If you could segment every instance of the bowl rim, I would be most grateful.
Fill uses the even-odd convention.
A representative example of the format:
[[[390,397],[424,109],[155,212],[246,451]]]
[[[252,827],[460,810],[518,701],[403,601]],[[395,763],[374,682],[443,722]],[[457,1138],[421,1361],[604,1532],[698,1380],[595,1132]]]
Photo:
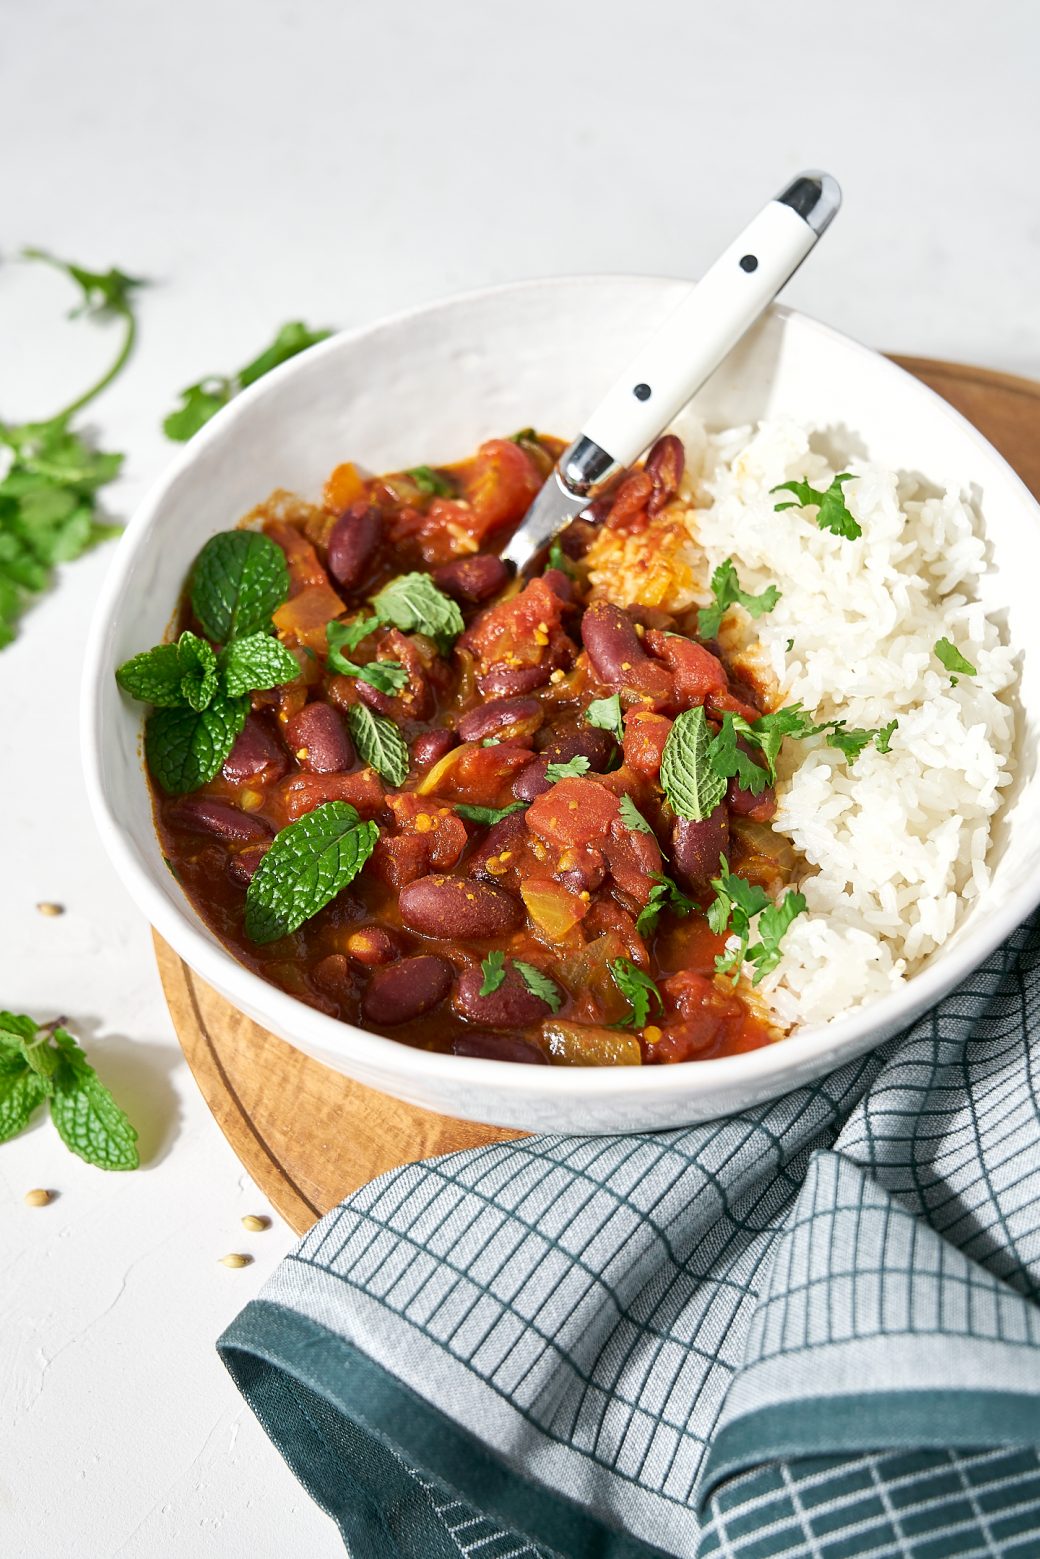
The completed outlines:
[[[178,908],[162,892],[124,834],[101,777],[100,724],[103,690],[111,671],[108,654],[112,616],[138,556],[146,549],[153,518],[182,472],[259,403],[322,356],[332,356],[351,343],[446,309],[512,293],[585,284],[690,286],[689,279],[629,273],[576,273],[510,281],[432,299],[338,332],[270,372],[231,401],[180,450],[146,490],[126,526],[96,601],[86,646],[80,698],[81,753],[85,785],[96,828],[121,881],[150,924],[198,974],[238,1004],[239,996],[280,1034],[291,1035],[302,1026],[326,1055],[341,1055],[363,1072],[457,1084],[502,1093],[569,1095],[578,1087],[591,1100],[661,1096],[694,1101],[700,1096],[747,1092],[749,1099],[763,1096],[763,1088],[788,1076],[796,1088],[825,1056],[836,1067],[899,1029],[902,1015],[908,1024],[981,964],[1040,903],[1040,873],[1011,890],[965,938],[894,992],[826,1025],[807,1026],[758,1049],[675,1067],[536,1067],[516,1062],[422,1050],[326,1015],[252,972],[202,928],[188,899]],[[1017,472],[971,422],[923,382],[883,354],[788,305],[774,304],[768,312],[821,335],[892,377],[907,380],[991,462],[996,462],[1023,502],[1040,520],[1040,506]]]

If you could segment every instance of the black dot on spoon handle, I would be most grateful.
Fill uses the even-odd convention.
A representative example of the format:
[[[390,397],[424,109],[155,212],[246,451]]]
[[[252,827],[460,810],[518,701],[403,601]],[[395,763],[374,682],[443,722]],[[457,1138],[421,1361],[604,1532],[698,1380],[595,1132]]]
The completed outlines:
[[[758,265],[758,261],[756,256],[752,254],[746,254],[739,261],[740,268],[745,272],[750,273],[756,270]]]
[[[633,387],[633,393],[636,398],[641,401],[646,401],[650,398],[652,393],[651,388],[647,383],[640,383]]]

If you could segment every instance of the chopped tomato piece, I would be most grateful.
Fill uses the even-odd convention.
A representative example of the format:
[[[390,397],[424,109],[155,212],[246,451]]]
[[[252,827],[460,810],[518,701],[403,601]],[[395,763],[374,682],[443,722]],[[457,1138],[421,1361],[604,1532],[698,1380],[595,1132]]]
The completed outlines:
[[[297,595],[310,586],[329,586],[328,576],[315,549],[298,528],[287,523],[272,521],[264,525],[265,532],[281,549],[285,555],[290,575],[290,598]],[[342,612],[342,603],[338,608]]]
[[[444,796],[473,804],[496,807],[510,805],[514,799],[510,786],[517,773],[532,760],[529,748],[503,744],[485,747],[470,743],[454,748],[425,775],[417,788],[420,794]]]
[[[419,875],[423,875],[434,869],[445,870],[455,865],[461,856],[469,839],[465,823],[452,809],[421,797],[411,792],[389,795],[386,801],[401,835],[415,836],[423,841],[427,856],[427,863]]]
[[[619,798],[593,780],[582,777],[562,779],[534,801],[526,814],[527,827],[547,844],[562,847],[601,844],[611,824],[619,815]]]
[[[371,818],[382,813],[384,806],[384,786],[378,775],[370,767],[349,773],[297,774],[284,781],[279,788],[283,807],[290,820],[295,821],[320,804],[329,801],[345,801],[354,806],[362,817]]]
[[[343,512],[354,503],[366,497],[366,485],[355,464],[351,462],[345,462],[334,469],[325,483],[323,501],[326,508],[336,514]]]
[[[526,452],[512,440],[492,439],[480,447],[465,485],[466,496],[472,507],[472,515],[476,522],[473,533],[481,538],[488,532],[505,525],[519,522],[542,486],[543,478]]]
[[[678,1015],[662,1024],[660,1036],[649,1045],[648,1061],[662,1063],[680,1062],[714,1053],[738,1038],[744,1022],[744,1008],[739,1000],[717,989],[710,979],[691,970],[684,970],[659,984],[665,1005]]]
[[[644,642],[651,653],[664,662],[674,674],[677,707],[683,709],[703,704],[707,696],[727,692],[728,684],[726,672],[721,662],[703,646],[688,638],[651,629],[647,631]]]
[[[705,702],[708,713],[721,721],[723,715],[728,712],[740,715],[751,724],[761,718],[761,711],[737,698],[730,693],[723,691],[709,693]]]
[[[564,663],[575,648],[562,629],[563,602],[540,578],[531,581],[520,593],[487,608],[459,641],[462,648],[472,650],[478,658],[478,674],[485,691],[509,693],[527,691],[548,681],[553,668]],[[514,673],[531,678],[525,687],[490,687],[485,684],[499,672]]]
[[[624,755],[626,764],[637,773],[649,779],[655,779],[659,773],[664,748],[672,723],[666,716],[647,711],[635,709],[627,711],[624,723]]]
[[[373,852],[369,869],[391,887],[400,888],[427,875],[429,871],[429,851],[425,840],[416,833],[391,837],[380,835]]]

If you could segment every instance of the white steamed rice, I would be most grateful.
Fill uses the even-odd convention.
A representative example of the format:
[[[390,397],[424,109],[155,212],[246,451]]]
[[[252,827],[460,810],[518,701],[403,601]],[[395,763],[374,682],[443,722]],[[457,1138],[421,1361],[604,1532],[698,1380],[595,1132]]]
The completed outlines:
[[[976,517],[962,495],[924,496],[906,477],[856,459],[839,468],[855,473],[843,490],[864,535],[852,541],[822,530],[799,507],[778,513],[770,489],[791,478],[806,478],[823,490],[836,472],[796,423],[777,421],[708,436],[688,415],[676,429],[686,445],[692,575],[706,586],[696,597],[708,601],[707,581],[722,559],[733,558],[743,589],[756,592],[775,582],[783,594],[774,610],[753,623],[737,608],[728,618],[779,686],[779,703],[799,702],[823,719],[840,717],[853,727],[877,728],[899,719],[887,755],[867,747],[853,766],[822,737],[784,743],[774,828],[788,836],[811,868],[798,884],[809,904],[784,938],[782,962],[759,986],[783,1025],[824,1022],[893,990],[951,935],[990,878],[986,862],[993,820],[1010,777],[1014,713],[1001,696],[1014,680],[1013,654],[974,597],[986,563]],[[954,684],[932,650],[946,636],[978,670]]]

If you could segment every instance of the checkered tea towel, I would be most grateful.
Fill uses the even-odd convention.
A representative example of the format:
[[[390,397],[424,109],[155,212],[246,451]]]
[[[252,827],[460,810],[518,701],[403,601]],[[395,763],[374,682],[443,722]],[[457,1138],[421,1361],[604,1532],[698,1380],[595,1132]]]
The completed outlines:
[[[322,1219],[220,1340],[219,1349],[240,1389],[299,1479],[336,1522],[355,1559],[708,1559],[862,1559],[1040,1555],[1040,918],[1025,926],[958,990],[905,1034],[811,1087],[724,1121],[658,1134],[617,1137],[535,1137],[427,1161],[383,1175]]]

